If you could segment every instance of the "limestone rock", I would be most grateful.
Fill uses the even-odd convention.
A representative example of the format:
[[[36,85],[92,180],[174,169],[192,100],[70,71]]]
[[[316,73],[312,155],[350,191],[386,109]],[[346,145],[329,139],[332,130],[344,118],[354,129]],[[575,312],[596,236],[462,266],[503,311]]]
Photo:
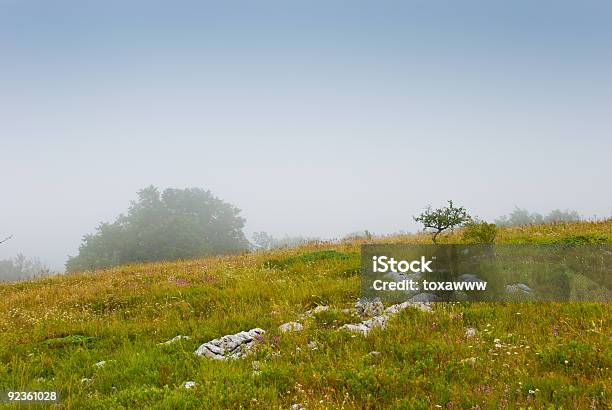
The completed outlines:
[[[159,345],[167,345],[183,340],[188,340],[191,338],[188,336],[178,335],[171,339],[164,342],[159,343]]]
[[[424,311],[431,312],[431,308],[428,304],[424,303],[405,302],[399,304],[393,305],[385,310],[381,310],[379,314],[367,320],[365,320],[359,323],[343,325],[340,329],[349,330],[347,331],[358,333],[366,337],[373,328],[384,328],[389,318],[390,318],[401,311],[409,307],[413,307]]]
[[[468,337],[472,337],[476,336],[477,330],[473,328],[466,328],[465,331],[465,336]]]
[[[384,306],[378,297],[372,300],[359,300],[355,305],[355,309],[358,314],[362,317],[371,317],[378,316],[382,314],[384,310]]]
[[[343,325],[340,329],[344,329],[355,333],[359,333],[363,335],[363,336],[367,336],[372,329],[377,328],[384,328],[386,324],[387,320],[387,316],[376,316],[372,318],[361,322],[356,324],[347,324]]]
[[[217,339],[212,340],[201,345],[194,353],[197,356],[205,356],[217,360],[235,359],[240,358],[247,354],[249,350],[253,347],[258,338],[266,332],[258,327],[250,330],[231,335],[227,335]]]
[[[283,333],[288,332],[300,332],[303,328],[302,324],[298,322],[288,322],[279,326],[279,331]]]

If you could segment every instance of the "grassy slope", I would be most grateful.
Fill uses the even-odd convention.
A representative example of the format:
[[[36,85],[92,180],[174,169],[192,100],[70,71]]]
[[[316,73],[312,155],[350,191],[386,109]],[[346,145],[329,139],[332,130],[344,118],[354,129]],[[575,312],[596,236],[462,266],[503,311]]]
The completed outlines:
[[[297,402],[309,408],[398,407],[402,408],[447,406],[495,408],[524,406],[605,407],[610,402],[611,369],[611,308],[609,304],[435,304],[433,315],[410,309],[396,316],[385,330],[375,330],[367,339],[335,330],[341,324],[357,320],[338,311],[326,312],[305,323],[304,332],[278,335],[277,326],[320,303],[342,308],[351,306],[359,296],[358,258],[359,241],[311,245],[302,248],[181,262],[125,266],[94,273],[86,273],[0,286],[0,389],[63,389],[66,408],[151,408],[288,407]],[[204,341],[254,327],[266,328],[268,335],[255,354],[243,360],[220,362],[194,357],[193,352]],[[505,229],[499,234],[499,242],[549,241],[573,235],[597,235],[612,243],[612,220],[607,222],[551,225]],[[331,248],[350,257],[310,260],[294,256]],[[390,242],[423,242],[429,239],[422,235],[385,238]],[[167,346],[157,344],[181,333],[192,339]],[[46,340],[78,334],[93,338],[51,343]],[[195,380],[198,388],[186,390],[180,386],[187,380]],[[465,327],[477,328],[477,337],[466,338]],[[252,361],[260,361],[261,374],[254,375]],[[317,341],[319,349],[309,350],[308,341]],[[102,369],[93,365],[102,359],[108,362]],[[367,356],[370,351],[381,351],[378,357]],[[459,233],[445,240],[457,241]]]

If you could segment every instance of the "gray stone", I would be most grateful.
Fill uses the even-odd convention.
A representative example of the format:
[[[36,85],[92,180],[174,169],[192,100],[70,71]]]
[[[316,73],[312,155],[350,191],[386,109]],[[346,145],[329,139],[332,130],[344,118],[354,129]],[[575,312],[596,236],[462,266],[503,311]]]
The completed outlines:
[[[355,305],[355,309],[358,314],[362,317],[373,317],[378,316],[382,314],[384,310],[384,306],[378,297],[372,300],[359,300]]]
[[[343,325],[340,329],[347,330],[354,333],[358,333],[364,336],[368,335],[372,329],[379,328],[384,328],[386,324],[387,320],[387,316],[376,316],[372,318],[361,322],[356,324],[347,324]]]
[[[510,284],[506,285],[506,292],[509,293],[515,293],[519,292],[526,293],[531,293],[532,289],[527,285],[522,283],[517,283],[519,284]]]
[[[279,326],[279,331],[283,333],[288,332],[300,332],[303,328],[302,324],[301,324],[297,322],[288,322]]]
[[[187,381],[183,384],[183,388],[188,389],[194,388],[196,384],[194,381]]]
[[[472,337],[476,336],[477,332],[476,329],[472,328],[466,328],[465,331],[465,336],[468,337]]]
[[[194,353],[197,356],[205,356],[217,360],[236,359],[245,356],[255,343],[257,338],[263,335],[265,331],[259,328],[255,328],[250,330],[231,335],[227,335],[217,339],[212,340],[201,345]]]
[[[340,328],[351,332],[358,333],[364,336],[368,335],[372,329],[385,327],[388,320],[393,316],[406,308],[411,307],[424,311],[431,312],[431,307],[425,303],[404,302],[399,304],[393,305],[383,311],[378,315],[371,318],[355,324],[345,324]]]
[[[167,341],[159,343],[159,345],[167,345],[183,340],[188,340],[191,338],[188,336],[179,335]]]

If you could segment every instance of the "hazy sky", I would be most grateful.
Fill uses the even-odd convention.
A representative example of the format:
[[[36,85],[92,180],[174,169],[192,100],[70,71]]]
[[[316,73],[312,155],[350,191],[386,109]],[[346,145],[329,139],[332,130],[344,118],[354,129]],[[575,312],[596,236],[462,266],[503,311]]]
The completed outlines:
[[[15,234],[14,239],[0,247],[0,260],[20,251],[61,269],[68,254],[76,254],[81,236],[126,210],[137,190],[151,183],[159,187],[203,187],[243,209],[247,234],[261,230],[276,234],[334,237],[364,228],[380,234],[417,228],[411,218],[427,204],[438,205],[451,198],[483,218],[492,219],[519,206],[544,213],[553,208],[572,208],[587,216],[609,216],[612,211],[612,3],[608,1],[310,1],[54,1],[0,0],[0,236]]]

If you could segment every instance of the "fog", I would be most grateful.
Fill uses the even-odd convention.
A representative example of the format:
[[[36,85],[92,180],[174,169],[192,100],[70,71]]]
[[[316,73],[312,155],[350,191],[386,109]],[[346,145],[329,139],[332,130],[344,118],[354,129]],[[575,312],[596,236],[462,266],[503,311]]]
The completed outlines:
[[[492,220],[518,206],[539,212],[570,208],[587,217],[612,215],[612,76],[612,27],[608,24],[612,5],[604,2],[515,2],[495,5],[491,1],[461,3],[405,2],[396,3],[286,2],[241,3],[171,2],[61,2],[0,2],[0,187],[0,239],[13,233],[14,237],[0,246],[0,260],[22,252],[62,271],[67,255],[76,255],[81,237],[126,211],[137,190],[151,184],[163,188],[203,187],[242,209],[248,238],[254,231],[332,239],[363,228],[378,234],[419,229],[412,219],[426,204],[441,205],[449,198],[483,219]]]

